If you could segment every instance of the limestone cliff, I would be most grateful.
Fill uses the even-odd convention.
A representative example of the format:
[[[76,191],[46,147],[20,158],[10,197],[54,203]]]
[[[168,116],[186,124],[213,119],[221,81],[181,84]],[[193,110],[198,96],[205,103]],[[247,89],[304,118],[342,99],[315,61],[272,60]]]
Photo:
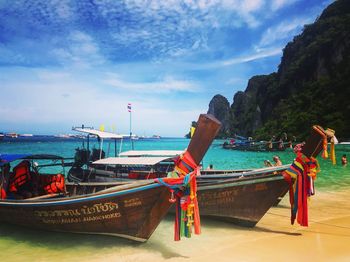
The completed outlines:
[[[220,115],[228,116],[229,135],[237,134],[262,138],[266,138],[286,132],[290,135],[296,135],[301,139],[307,135],[312,125],[317,124],[335,129],[337,137],[350,138],[350,132],[350,9],[350,0],[337,0],[324,10],[322,14],[313,24],[305,26],[302,34],[298,35],[284,48],[282,59],[277,72],[269,75],[254,76],[249,81],[245,92],[237,92],[234,96],[233,103],[226,113],[221,111]],[[227,108],[225,103],[222,109]]]

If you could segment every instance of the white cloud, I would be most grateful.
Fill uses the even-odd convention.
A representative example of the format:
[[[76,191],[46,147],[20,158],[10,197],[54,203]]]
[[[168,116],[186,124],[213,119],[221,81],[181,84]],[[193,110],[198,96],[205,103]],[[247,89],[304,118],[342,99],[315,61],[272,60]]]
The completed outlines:
[[[224,67],[241,64],[261,59],[274,56],[281,55],[283,47],[281,46],[282,47],[263,48],[257,49],[257,47],[253,53],[242,56],[235,57],[230,59],[223,60],[205,64],[199,65],[192,65],[192,68],[201,69],[210,69],[215,68]]]
[[[170,76],[166,76],[162,81],[154,82],[129,82],[122,80],[119,75],[112,73],[107,74],[107,79],[103,82],[106,84],[117,88],[132,91],[136,91],[144,93],[159,93],[180,92],[197,92],[199,89],[196,84],[188,81],[181,80],[177,80]]]
[[[234,77],[236,78],[231,78],[226,81],[225,84],[230,85],[240,85],[244,83],[246,83],[247,80],[243,78]]]
[[[246,13],[260,11],[264,4],[264,0],[205,0],[195,1],[187,0],[189,1],[184,1],[187,6],[193,9],[198,9],[207,11],[215,8],[228,9],[234,11],[238,13]],[[179,6],[182,5],[181,1],[175,0],[172,4],[168,5],[167,1],[158,0],[160,2],[167,3],[162,7],[171,8],[175,8],[179,10]]]
[[[54,80],[58,81],[66,79],[69,79],[71,75],[70,73],[63,71],[51,71],[46,69],[39,69],[41,70],[36,70],[36,73],[38,77],[40,80],[49,81]]]
[[[250,55],[240,57],[227,60],[221,62],[222,67],[223,66],[227,66],[235,64],[245,63],[264,58],[278,55],[282,53],[282,47],[277,47],[279,48],[276,48],[264,50],[261,51]]]
[[[213,44],[211,36],[215,33],[245,26],[252,28],[262,24],[266,9],[266,0],[218,0],[180,1],[176,0],[128,1],[98,0],[92,5],[87,1],[82,1],[77,4],[72,3],[67,0],[50,0],[40,4],[29,0],[28,8],[21,7],[18,12],[28,18],[25,23],[18,22],[14,24],[9,23],[4,25],[5,28],[10,27],[21,36],[21,31],[35,32],[44,36],[41,40],[44,49],[49,50],[45,57],[51,58],[42,62],[65,65],[72,64],[78,67],[89,67],[102,64],[108,61],[115,62],[119,60],[146,60],[150,61],[181,57],[188,57],[207,50]],[[35,61],[28,50],[22,48],[20,52],[24,57]],[[8,8],[18,9],[8,3]],[[100,28],[94,29],[100,23]],[[18,42],[24,44],[21,38]],[[21,58],[16,59],[21,62]]]
[[[268,46],[272,44],[279,44],[279,42],[277,41],[284,40],[291,40],[291,38],[299,33],[305,24],[310,23],[312,20],[309,18],[305,18],[301,17],[303,18],[296,18],[292,20],[284,21],[277,25],[269,28],[264,32],[262,37],[258,45],[260,47],[264,47]]]
[[[238,1],[242,4],[240,4],[240,8],[246,13],[260,11],[264,4],[264,1],[262,0],[245,0],[243,1]]]
[[[101,54],[98,45],[95,41],[94,38],[86,33],[79,31],[72,31],[68,38],[68,45],[64,48],[57,48],[52,50],[52,54],[57,58],[60,63],[66,66],[74,66],[82,68],[88,68],[94,65],[100,65],[106,62],[105,58]]]
[[[272,0],[271,3],[271,9],[272,11],[276,11],[280,9],[293,4],[298,1],[300,0]]]
[[[202,37],[213,28],[223,28],[228,26],[241,27],[244,23],[251,27],[257,27],[261,22],[259,16],[264,10],[265,0],[214,0],[210,1],[206,0],[195,1],[161,0],[155,0],[153,1],[126,1],[124,10],[118,3],[111,1],[102,1],[96,2],[99,10],[109,24],[110,33],[117,44],[126,45],[136,43],[143,46],[144,49],[156,48],[158,53],[171,55],[171,49],[190,49],[192,45],[187,45],[188,41],[193,43],[199,40],[206,46]],[[116,14],[127,11],[132,21],[122,24],[115,19],[110,19]]]
[[[107,126],[116,125],[118,133],[128,133],[129,117],[126,107],[127,103],[131,102],[133,106],[133,132],[137,134],[144,134],[148,135],[157,134],[165,136],[182,136],[187,132],[191,121],[196,119],[199,113],[205,113],[207,106],[207,101],[199,101],[195,98],[184,97],[180,99],[171,92],[179,90],[186,90],[193,87],[185,81],[175,80],[169,77],[155,84],[152,91],[146,94],[139,90],[143,85],[135,85],[122,82],[124,90],[119,90],[106,86],[102,79],[106,77],[105,73],[88,71],[79,72],[31,69],[16,69],[16,73],[12,74],[9,70],[0,72],[6,75],[1,88],[2,92],[6,93],[6,101],[3,100],[0,109],[0,125],[5,125],[13,128],[29,126],[33,129],[26,131],[41,134],[45,130],[59,128],[56,133],[69,133],[71,126],[83,124],[90,125],[97,127],[103,123]],[[163,88],[169,90],[159,92],[158,88]],[[129,87],[137,89],[130,90]],[[96,79],[94,83],[90,81]]]
[[[135,129],[134,134],[143,135],[146,131],[146,135],[160,134],[168,134],[168,136],[183,136],[189,131],[190,125],[192,121],[196,121],[201,113],[206,113],[207,108],[206,104],[204,110],[196,109],[189,109],[185,107],[179,108],[176,111],[165,108],[161,109],[153,106],[149,107],[151,103],[145,104],[149,101],[145,101],[144,103],[138,105],[138,111],[133,113],[134,123],[133,125]],[[153,104],[157,105],[157,100]],[[164,132],[165,129],[168,130],[167,133]]]
[[[255,15],[264,10],[265,1],[263,0],[223,0],[222,2],[221,0],[219,6],[224,10],[230,10],[239,16],[242,21],[252,28],[259,26],[261,22],[260,19],[258,19]],[[238,25],[240,24],[235,23]]]
[[[53,10],[55,10],[57,14],[61,19],[65,19],[66,20],[70,19],[74,16],[73,11],[70,6],[70,4],[69,6],[70,0],[51,0],[50,5],[51,3],[52,9]]]

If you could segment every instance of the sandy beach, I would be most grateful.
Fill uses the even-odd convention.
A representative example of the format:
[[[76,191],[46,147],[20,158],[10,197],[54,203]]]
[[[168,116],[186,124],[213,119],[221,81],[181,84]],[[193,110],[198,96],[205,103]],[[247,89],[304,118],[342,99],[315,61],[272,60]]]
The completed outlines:
[[[292,226],[288,223],[289,219],[289,208],[288,197],[286,197],[279,207],[272,208],[260,222],[255,229],[245,232],[237,239],[228,244],[222,243],[223,247],[219,251],[212,252],[208,261],[216,258],[222,261],[228,261],[234,257],[237,261],[308,261],[312,260],[323,261],[349,261],[350,255],[350,251],[348,245],[350,238],[350,227],[349,196],[346,191],[335,193],[319,193],[312,201],[310,209],[310,225],[306,229],[297,225]],[[198,260],[206,260],[205,255],[202,258],[198,257]]]
[[[194,236],[190,239],[183,238],[180,242],[173,242],[173,216],[169,215],[158,227],[148,242],[141,244],[122,239],[104,236],[55,233],[50,233],[10,227],[3,225],[0,229],[5,241],[1,246],[0,261],[66,261],[119,261],[128,262],[151,261],[201,261],[245,261],[249,262],[260,261],[349,261],[350,257],[349,243],[350,239],[350,195],[346,189],[334,192],[320,191],[312,198],[310,205],[309,227],[302,227],[296,224],[290,226],[290,212],[288,195],[283,199],[279,206],[271,208],[256,227],[249,229],[210,219],[202,219],[202,235]]]
[[[349,243],[350,239],[350,196],[347,190],[336,192],[319,192],[311,199],[310,206],[309,227],[301,227],[297,224],[290,225],[289,195],[285,197],[278,207],[272,207],[255,228],[249,229],[234,226],[226,223],[203,218],[202,236],[195,236],[191,239],[184,239],[176,243],[172,241],[172,223],[170,218],[161,223],[150,241],[137,247],[131,247],[121,253],[107,252],[103,258],[106,261],[308,261],[312,260],[321,261],[349,261],[350,255]],[[95,254],[93,261],[101,259],[99,255]]]

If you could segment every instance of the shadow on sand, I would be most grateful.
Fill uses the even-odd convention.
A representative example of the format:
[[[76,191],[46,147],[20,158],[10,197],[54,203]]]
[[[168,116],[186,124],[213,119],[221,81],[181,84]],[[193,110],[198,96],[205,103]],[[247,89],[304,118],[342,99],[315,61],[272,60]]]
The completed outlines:
[[[25,227],[18,226],[6,224],[0,224],[0,235],[5,238],[10,239],[17,242],[27,242],[44,246],[55,249],[60,248],[73,248],[78,245],[81,246],[92,246],[96,248],[102,247],[117,246],[123,247],[124,246],[138,246],[141,244],[130,240],[108,236],[97,235],[79,234],[70,233],[62,232],[56,232],[40,230],[35,230]]]
[[[265,227],[258,224],[254,227],[245,227],[236,225],[229,222],[215,220],[211,218],[208,218],[204,217],[206,218],[201,218],[201,222],[202,226],[210,228],[216,228],[221,227],[235,230],[240,231],[262,232],[268,233],[281,234],[285,235],[298,236],[302,235],[301,233],[297,233],[279,230],[275,230],[271,228]]]
[[[51,250],[73,250],[78,247],[92,248],[98,250],[104,248],[115,248],[119,249],[128,248],[142,249],[148,251],[157,251],[166,259],[178,257],[185,257],[170,249],[161,241],[155,237],[151,237],[151,239],[144,243],[136,242],[131,240],[105,235],[99,235],[79,234],[63,232],[56,232],[40,230],[34,230],[29,228],[7,224],[0,224],[0,234],[1,238],[20,243],[28,243],[28,245],[45,247]],[[171,234],[169,241],[173,241]]]

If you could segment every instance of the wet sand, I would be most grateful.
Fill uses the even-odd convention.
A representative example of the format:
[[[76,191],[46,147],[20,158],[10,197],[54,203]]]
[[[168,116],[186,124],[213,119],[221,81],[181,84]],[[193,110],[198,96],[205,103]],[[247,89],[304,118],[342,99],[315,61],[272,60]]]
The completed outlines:
[[[309,211],[309,227],[302,227],[296,224],[290,225],[289,195],[285,197],[278,207],[272,207],[255,228],[249,229],[233,226],[227,223],[203,219],[202,235],[176,242],[172,242],[172,223],[170,219],[163,221],[149,242],[133,248],[126,252],[105,254],[104,259],[108,261],[350,261],[350,194],[346,190],[338,192],[319,192],[311,199]],[[101,259],[97,254],[96,260]]]
[[[255,228],[248,229],[209,219],[202,219],[202,235],[194,236],[190,239],[183,238],[180,242],[173,242],[173,216],[169,215],[158,227],[148,242],[140,244],[114,237],[33,231],[6,225],[0,225],[0,261],[124,261],[128,262],[141,261],[201,261],[249,261],[350,261],[350,191],[343,189],[343,191],[329,192],[319,192],[311,199],[309,221],[309,227],[301,227],[297,224],[290,225],[290,212],[288,195],[284,198],[278,207],[272,207]]]

